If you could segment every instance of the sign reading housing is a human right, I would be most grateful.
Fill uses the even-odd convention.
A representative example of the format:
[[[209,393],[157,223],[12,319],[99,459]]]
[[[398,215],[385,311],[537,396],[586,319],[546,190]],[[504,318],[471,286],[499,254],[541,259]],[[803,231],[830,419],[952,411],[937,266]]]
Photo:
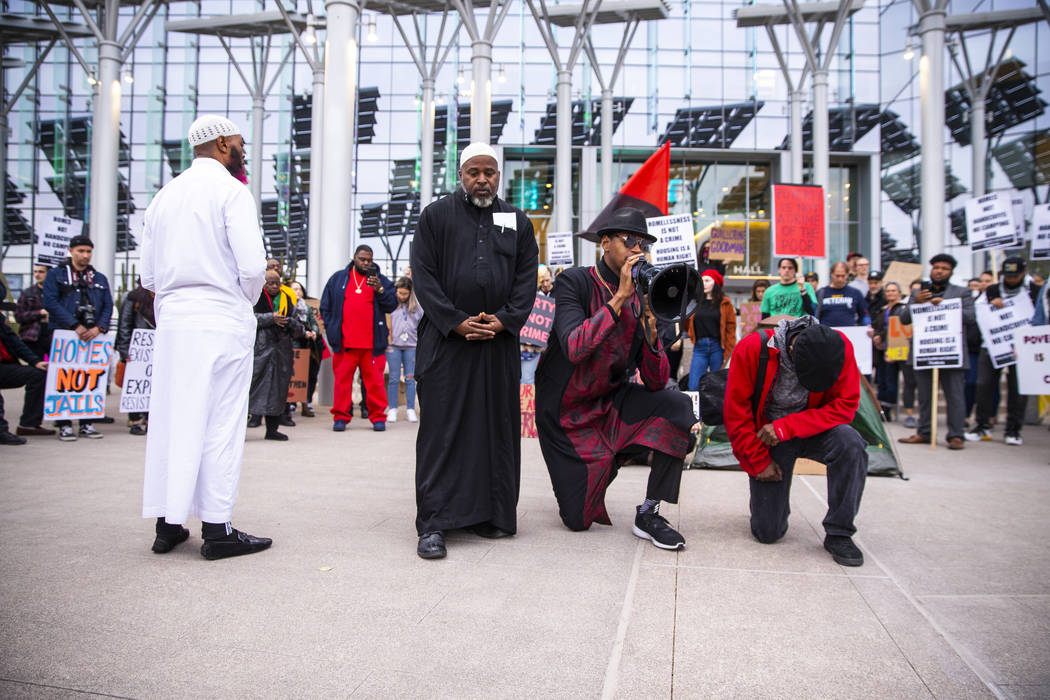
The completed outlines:
[[[918,370],[936,368],[962,368],[963,358],[962,331],[962,299],[947,299],[937,304],[920,304],[910,307],[913,324],[913,354],[914,368]]]

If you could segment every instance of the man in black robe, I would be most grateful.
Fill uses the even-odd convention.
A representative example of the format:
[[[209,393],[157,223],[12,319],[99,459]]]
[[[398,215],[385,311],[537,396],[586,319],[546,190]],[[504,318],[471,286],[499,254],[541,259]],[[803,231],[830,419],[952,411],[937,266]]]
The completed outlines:
[[[422,558],[440,558],[446,554],[443,532],[454,528],[469,528],[481,536],[493,538],[515,534],[520,475],[520,361],[518,334],[530,314],[535,298],[538,249],[529,217],[496,196],[500,173],[495,151],[485,144],[472,144],[461,153],[460,188],[430,205],[422,212],[412,248],[411,265],[417,298],[425,313],[418,329],[416,380],[421,413],[416,446],[417,533],[419,537],[417,552]]]
[[[605,491],[626,458],[654,451],[644,502],[637,507],[633,533],[663,549],[682,549],[686,540],[658,513],[661,500],[677,504],[684,457],[690,449],[690,432],[700,429],[689,398],[679,390],[665,389],[670,375],[670,363],[659,339],[654,317],[636,292],[631,270],[656,238],[648,233],[643,212],[626,206],[615,211],[603,229],[582,236],[600,243],[604,254],[596,266],[570,268],[557,277],[555,284],[556,315],[546,351],[536,373],[536,421],[540,445],[549,471],[563,522],[572,530],[587,530],[593,522],[611,524],[604,502]],[[637,369],[642,384],[630,382]]]

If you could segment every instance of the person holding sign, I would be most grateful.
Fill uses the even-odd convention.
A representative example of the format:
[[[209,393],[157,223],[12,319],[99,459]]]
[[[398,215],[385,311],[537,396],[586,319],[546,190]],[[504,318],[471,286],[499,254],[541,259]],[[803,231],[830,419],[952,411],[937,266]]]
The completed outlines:
[[[233,528],[230,520],[237,495],[244,445],[256,323],[252,308],[264,284],[265,254],[255,200],[237,177],[244,172],[244,141],[236,124],[219,115],[204,115],[192,123],[187,137],[196,157],[190,166],[158,192],[147,209],[141,243],[141,274],[143,287],[155,293],[155,316],[157,321],[143,491],[143,518],[156,518],[154,553],[166,553],[189,537],[189,531],[183,525],[192,514],[202,520],[202,556],[210,560],[259,552],[271,546],[272,539],[252,536]]]
[[[114,346],[118,353],[122,362],[126,364],[129,360],[129,354],[134,328],[155,329],[154,293],[142,287],[140,279],[135,289],[128,293],[122,302],[119,315],[117,336]],[[148,413],[131,411],[128,415],[130,435],[145,436],[147,432]]]
[[[828,511],[823,523],[825,531],[824,547],[839,565],[862,566],[863,554],[851,540],[856,531],[854,523],[866,480],[868,461],[865,440],[851,425],[860,402],[860,375],[851,344],[836,330],[818,324],[812,316],[781,321],[770,336],[763,330],[741,339],[730,367],[724,406],[724,423],[734,454],[750,480],[751,531],[758,541],[770,545],[785,536],[788,526],[790,488],[796,459],[811,458],[827,465]]]
[[[795,258],[781,258],[778,263],[778,273],[780,277],[780,283],[772,286],[763,294],[761,310],[763,318],[781,315],[789,315],[797,317],[806,314],[815,314],[817,301],[813,288],[798,278],[798,264]]]
[[[940,305],[944,300],[955,299],[961,300],[963,328],[955,344],[961,357],[957,367],[942,367],[938,369],[940,385],[944,393],[947,410],[948,433],[947,440],[949,449],[956,450],[964,449],[965,406],[964,383],[968,359],[965,352],[966,329],[976,323],[973,299],[969,288],[949,283],[957,263],[956,259],[949,254],[941,253],[930,258],[930,281],[923,281],[908,301],[908,306],[901,318],[905,324],[912,324],[911,310],[917,305],[924,304]],[[915,360],[920,353],[918,338],[913,338],[915,375],[919,404],[919,417],[915,434],[898,439],[903,444],[929,444],[931,433],[932,403],[937,397],[933,396],[932,367],[921,368]]]
[[[74,330],[81,341],[89,341],[108,332],[113,310],[113,302],[108,281],[105,276],[90,265],[94,245],[87,236],[75,236],[69,243],[69,261],[53,268],[46,275],[43,287],[43,303],[49,314],[51,329]],[[58,439],[65,441],[75,441],[77,437],[69,420],[59,420],[54,423],[59,430]],[[79,437],[98,439],[104,436],[94,428],[93,420],[81,419],[79,423]]]
[[[579,236],[600,244],[604,254],[596,266],[569,268],[556,279],[554,290],[557,310],[548,348],[537,369],[536,422],[539,440],[564,525],[575,531],[588,529],[593,522],[612,524],[604,503],[605,492],[625,458],[654,452],[644,500],[637,509],[632,532],[662,549],[675,550],[683,548],[686,540],[658,513],[661,500],[677,504],[684,458],[691,445],[690,432],[700,429],[689,397],[680,391],[664,389],[670,376],[669,362],[657,336],[656,324],[647,303],[636,292],[631,270],[656,238],[648,232],[643,212],[626,206],[615,211],[601,230]],[[638,370],[642,384],[629,381]]]
[[[990,339],[985,337],[985,346],[981,349],[978,361],[978,371],[976,393],[976,428],[964,435],[967,441],[992,440],[991,419],[996,413],[995,391],[999,384],[1002,365],[995,367],[989,349]],[[1010,256],[1003,261],[1001,271],[1001,282],[990,284],[985,291],[989,306],[999,309],[1004,308],[1007,300],[1023,295],[1027,297],[1034,308],[1042,288],[1026,276],[1026,261],[1018,256]],[[1008,372],[1007,416],[1004,441],[1006,445],[1019,446],[1023,444],[1021,434],[1028,397],[1019,392],[1016,363],[1011,362],[1006,368]]]
[[[899,387],[899,374],[902,365],[906,365],[907,359],[902,360],[897,356],[901,351],[890,347],[891,324],[900,322],[901,317],[906,309],[899,284],[893,281],[886,283],[883,289],[886,300],[885,306],[873,321],[873,342],[875,349],[879,351],[876,355],[876,372],[879,402],[886,421],[892,420],[891,411],[896,411],[898,405]],[[907,349],[906,345],[902,351],[906,357]]]
[[[531,221],[526,214],[497,196],[500,176],[497,152],[487,144],[473,143],[460,153],[460,186],[453,193],[428,205],[421,214],[410,255],[416,294],[425,313],[418,327],[416,376],[421,415],[416,443],[417,555],[431,560],[446,556],[443,530],[468,527],[481,537],[497,538],[515,534],[521,468],[520,331],[527,322],[536,300],[538,248]]]
[[[521,358],[521,384],[535,384],[535,373],[543,348],[531,343],[524,342],[520,344]],[[553,278],[548,266],[540,264],[538,269],[537,296],[545,299],[550,298],[553,287]]]

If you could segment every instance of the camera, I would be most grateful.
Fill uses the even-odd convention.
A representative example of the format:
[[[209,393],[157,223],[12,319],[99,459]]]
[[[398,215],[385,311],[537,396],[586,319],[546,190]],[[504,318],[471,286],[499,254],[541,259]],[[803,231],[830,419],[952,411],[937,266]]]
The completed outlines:
[[[680,322],[689,317],[695,312],[702,285],[700,277],[696,270],[684,263],[677,263],[661,269],[654,266],[643,258],[636,262],[632,270],[632,278],[640,294],[646,296],[651,309],[657,318],[666,322]]]
[[[81,286],[79,292],[79,300],[75,310],[75,317],[82,326],[89,329],[97,326],[96,311],[95,307],[87,295],[85,287]]]

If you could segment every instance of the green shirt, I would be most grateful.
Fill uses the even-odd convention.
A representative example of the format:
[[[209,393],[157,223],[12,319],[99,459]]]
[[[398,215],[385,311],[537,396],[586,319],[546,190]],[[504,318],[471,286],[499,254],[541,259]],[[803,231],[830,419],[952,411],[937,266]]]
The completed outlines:
[[[799,291],[797,281],[787,284],[780,283],[767,288],[763,296],[761,310],[763,316],[775,316],[785,314],[797,317],[806,314],[803,302],[803,293]],[[816,308],[816,297],[810,285],[805,284],[804,289],[812,303],[812,309]]]

